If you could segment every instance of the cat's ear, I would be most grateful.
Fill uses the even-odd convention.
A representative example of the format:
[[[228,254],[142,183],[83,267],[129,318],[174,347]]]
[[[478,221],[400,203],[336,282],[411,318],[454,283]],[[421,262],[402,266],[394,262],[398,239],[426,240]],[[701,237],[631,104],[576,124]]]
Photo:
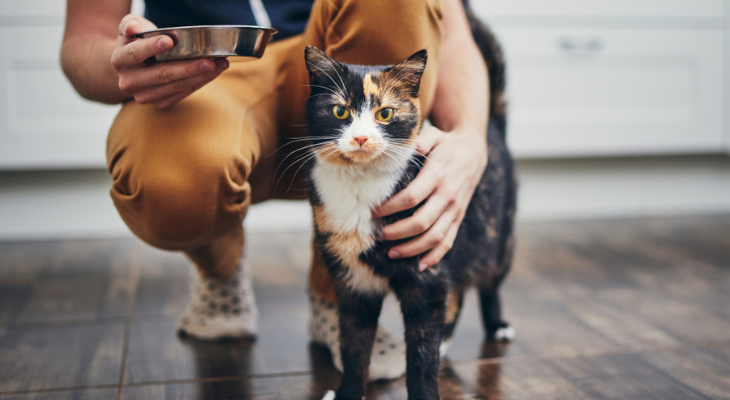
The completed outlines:
[[[416,97],[419,90],[421,78],[425,70],[428,56],[425,49],[415,53],[403,61],[395,65],[391,69],[391,73],[393,78],[404,91],[410,92]]]
[[[342,66],[337,62],[331,58],[323,51],[313,46],[309,45],[305,49],[305,59],[310,79],[310,83],[314,85],[316,84],[324,86],[328,86],[335,82],[333,77],[339,76],[343,71]]]

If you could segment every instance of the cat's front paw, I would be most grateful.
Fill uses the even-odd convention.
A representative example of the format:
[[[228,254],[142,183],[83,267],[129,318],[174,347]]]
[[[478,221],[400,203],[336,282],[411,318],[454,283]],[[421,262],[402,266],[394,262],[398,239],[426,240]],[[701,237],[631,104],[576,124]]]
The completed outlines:
[[[335,392],[333,391],[328,391],[322,399],[323,400],[334,400],[335,398]]]
[[[495,342],[508,342],[513,340],[516,336],[516,332],[514,328],[510,325],[504,321],[500,321],[500,322],[492,324],[487,328],[487,340]]]

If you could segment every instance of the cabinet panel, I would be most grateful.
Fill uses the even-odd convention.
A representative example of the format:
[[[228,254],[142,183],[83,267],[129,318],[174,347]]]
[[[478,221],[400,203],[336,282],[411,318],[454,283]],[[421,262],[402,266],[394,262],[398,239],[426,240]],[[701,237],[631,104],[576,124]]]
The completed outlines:
[[[722,144],[721,83],[722,31],[578,30],[500,29],[496,32],[502,41],[509,65],[508,93],[510,116],[510,142],[515,153],[522,156],[537,156],[691,153],[721,150]]]
[[[62,18],[65,17],[66,5],[66,1],[58,0],[21,0],[19,1],[5,0],[0,2],[0,17],[58,17]],[[144,0],[132,0],[132,12],[142,16],[144,9]]]
[[[582,17],[586,16],[607,17],[644,17],[699,18],[723,18],[723,0],[717,0],[576,0],[472,0],[471,4],[475,11],[484,18],[510,16]]]
[[[0,28],[0,51],[4,55],[0,62],[0,169],[19,168],[104,166],[106,135],[119,106],[108,106],[90,102],[79,97],[63,75],[58,60],[62,28],[6,28]],[[33,42],[33,46],[24,45]]]
[[[723,69],[724,73],[723,80],[724,93],[723,98],[723,111],[724,133],[725,149],[728,154],[730,154],[730,0],[725,0],[725,28],[723,41],[724,57]]]
[[[8,0],[0,2],[0,17],[17,17],[40,16],[49,17],[47,16],[61,17],[65,17],[66,2],[58,0],[29,0],[15,1]]]

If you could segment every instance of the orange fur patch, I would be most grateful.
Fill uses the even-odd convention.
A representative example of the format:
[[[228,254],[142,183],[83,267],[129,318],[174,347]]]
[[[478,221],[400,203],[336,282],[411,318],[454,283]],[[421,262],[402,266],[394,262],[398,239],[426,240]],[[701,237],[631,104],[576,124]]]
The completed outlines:
[[[445,318],[445,323],[448,324],[454,321],[459,310],[459,291],[455,290],[450,292],[447,300]]]
[[[380,93],[381,92],[379,87],[373,82],[371,73],[369,73],[364,77],[363,82],[363,86],[364,94],[367,96],[372,95],[377,97]]]
[[[315,240],[313,245],[312,262],[309,277],[309,286],[311,291],[320,297],[333,304],[337,304],[334,286],[332,282],[331,278],[322,258],[321,250]]]
[[[369,286],[380,289],[387,287],[387,281],[383,278],[374,275],[371,268],[360,260],[359,255],[374,245],[375,241],[374,237],[363,235],[356,231],[344,232],[340,230],[332,224],[329,216],[322,206],[313,206],[314,220],[319,231],[330,235],[326,243],[323,244],[326,249],[337,257],[347,269],[345,280],[350,282],[351,286],[355,286],[354,281],[359,281],[358,286],[362,287],[364,282]]]

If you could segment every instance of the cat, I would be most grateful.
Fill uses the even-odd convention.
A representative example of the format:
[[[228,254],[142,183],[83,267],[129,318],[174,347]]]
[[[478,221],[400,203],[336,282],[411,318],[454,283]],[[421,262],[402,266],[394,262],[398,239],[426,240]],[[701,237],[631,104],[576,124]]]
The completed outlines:
[[[513,229],[516,193],[513,162],[505,143],[505,123],[500,81],[492,86],[491,116],[487,135],[489,162],[471,200],[452,248],[437,265],[419,273],[419,258],[391,259],[386,254],[391,247],[404,241],[387,242],[380,239],[380,227],[414,215],[415,208],[374,220],[371,210],[402,189],[417,175],[426,158],[415,154],[415,140],[422,127],[418,94],[421,76],[427,63],[427,52],[423,50],[392,66],[363,66],[340,63],[310,45],[305,51],[311,89],[306,111],[313,156],[308,168],[310,176],[308,193],[314,216],[315,250],[321,254],[334,283],[338,305],[343,378],[337,391],[328,393],[325,399],[363,399],[369,359],[384,296],[392,291],[400,302],[405,328],[408,398],[412,400],[439,399],[437,377],[440,353],[450,340],[461,309],[464,291],[474,285],[479,291],[483,322],[488,340],[510,340],[515,332],[502,318],[498,290],[510,267],[513,249]],[[496,42],[487,29],[477,23],[471,27],[486,30],[487,45],[474,33],[491,72],[503,67]]]

